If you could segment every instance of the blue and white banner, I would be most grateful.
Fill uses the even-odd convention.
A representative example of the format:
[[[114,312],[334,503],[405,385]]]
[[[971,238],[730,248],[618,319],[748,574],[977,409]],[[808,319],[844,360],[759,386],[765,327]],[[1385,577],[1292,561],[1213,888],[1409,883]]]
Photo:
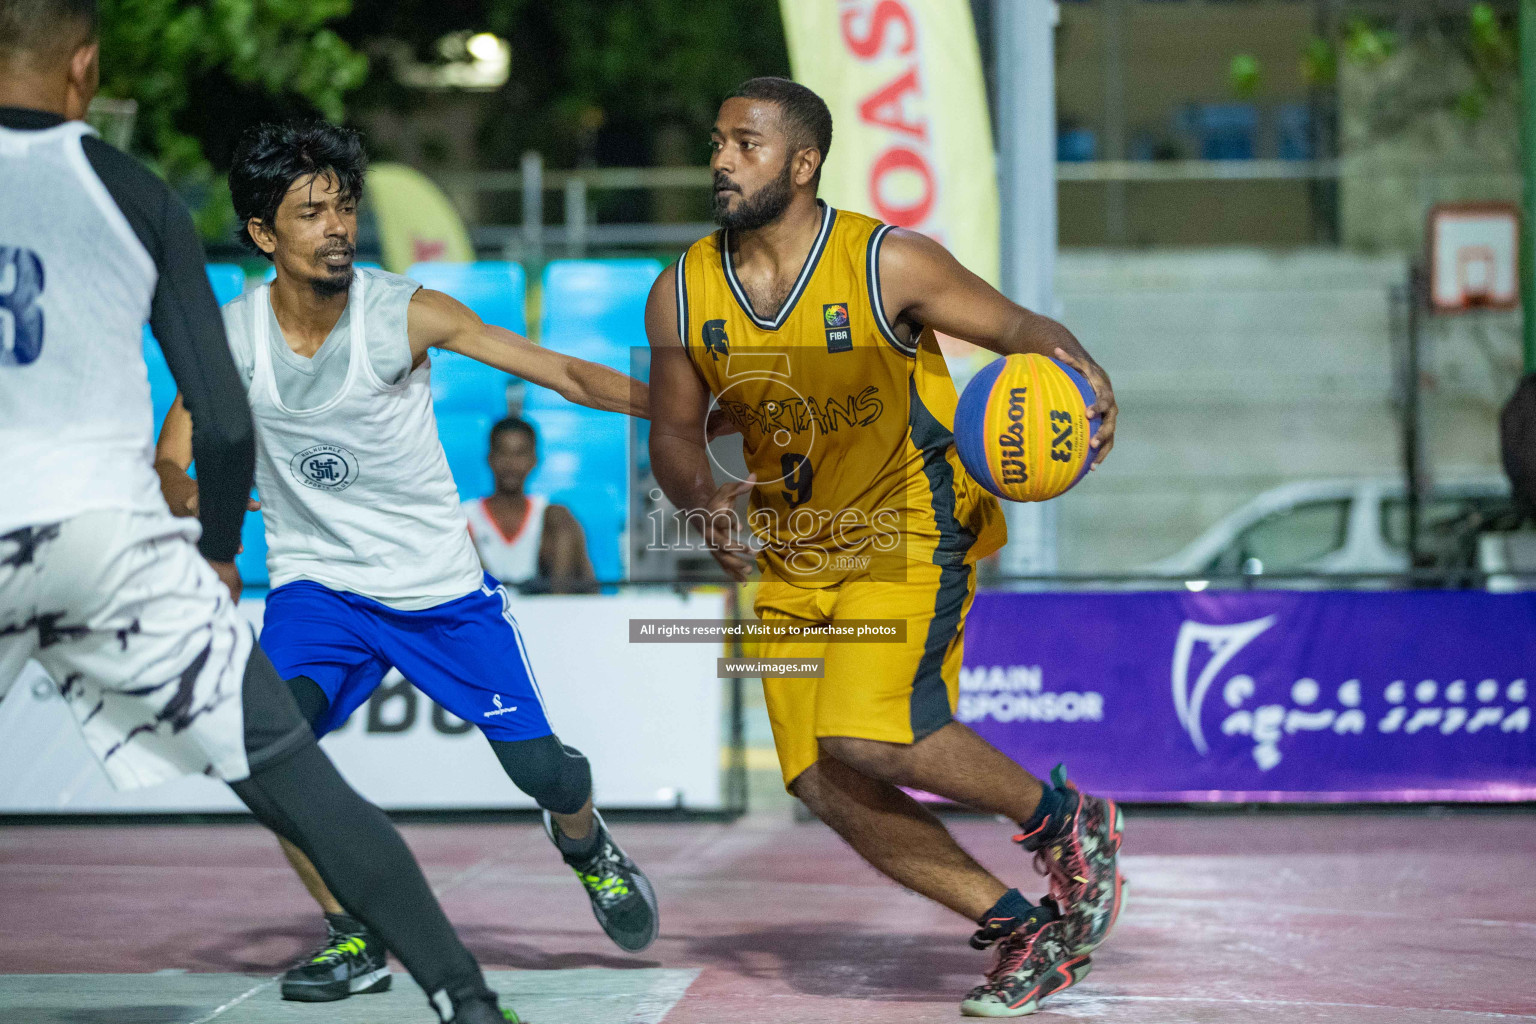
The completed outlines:
[[[1497,595],[1478,592],[1266,592],[1079,594],[979,594],[967,622],[959,717],[1019,762],[1041,773],[1060,760],[1083,787],[1130,801],[1511,801],[1536,799],[1536,745],[1528,680],[1536,676],[1536,594]]]

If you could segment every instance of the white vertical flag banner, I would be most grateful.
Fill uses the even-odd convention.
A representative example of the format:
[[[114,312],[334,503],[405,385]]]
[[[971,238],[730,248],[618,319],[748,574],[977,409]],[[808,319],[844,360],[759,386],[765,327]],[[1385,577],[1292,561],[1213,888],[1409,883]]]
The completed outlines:
[[[821,181],[821,196],[833,206],[870,214],[892,224],[921,231],[945,245],[965,266],[994,285],[999,283],[999,209],[990,121],[978,45],[968,0],[783,0],[781,6],[795,79],[820,94],[827,103],[834,119],[834,143]]]

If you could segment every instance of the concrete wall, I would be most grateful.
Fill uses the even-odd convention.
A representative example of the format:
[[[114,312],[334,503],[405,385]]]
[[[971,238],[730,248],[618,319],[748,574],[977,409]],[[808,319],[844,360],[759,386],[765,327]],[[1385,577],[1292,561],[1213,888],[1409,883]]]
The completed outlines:
[[[1401,422],[1394,396],[1394,350],[1390,289],[1406,277],[1406,260],[1312,250],[1275,254],[1246,249],[1128,253],[1070,250],[1060,256],[1058,286],[1064,320],[1112,375],[1121,409],[1117,447],[1106,466],[1060,500],[1060,566],[1063,572],[1121,571],[1172,553],[1222,516],[1269,487],[1291,480],[1340,475],[1395,474],[1401,468]],[[1514,386],[1515,353],[1505,352],[1507,331],[1501,323],[1468,321],[1430,325],[1426,421],[1436,473],[1497,472],[1497,408]]]
[[[1261,120],[1257,138],[1259,156],[1274,156],[1272,115],[1276,104],[1308,99],[1300,58],[1315,31],[1316,5],[1295,0],[1252,0],[1242,3],[1212,2],[1150,3],[1126,0],[1120,4],[1120,61],[1111,70],[1109,12],[1105,3],[1062,3],[1057,45],[1057,108],[1060,121],[1098,132],[1101,159],[1111,157],[1109,88],[1118,77],[1127,143],[1140,135],[1171,155],[1196,158],[1195,139],[1175,129],[1175,113],[1186,104],[1239,102],[1230,81],[1231,60],[1240,53],[1255,56],[1262,69],[1255,93],[1240,100],[1258,106]],[[1293,245],[1313,243],[1316,233],[1313,189],[1305,182],[1135,183],[1126,189],[1126,221],[1123,241],[1110,238],[1105,185],[1066,181],[1059,186],[1061,244],[1067,246],[1142,245]]]

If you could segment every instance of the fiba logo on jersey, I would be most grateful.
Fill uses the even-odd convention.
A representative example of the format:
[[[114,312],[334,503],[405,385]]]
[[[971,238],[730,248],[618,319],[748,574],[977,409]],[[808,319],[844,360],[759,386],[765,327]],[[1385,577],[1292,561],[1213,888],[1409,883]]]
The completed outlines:
[[[848,306],[847,302],[823,305],[823,312],[827,350],[830,353],[851,351],[853,347]]]
[[[307,486],[326,491],[341,491],[354,482],[358,474],[358,464],[354,455],[346,449],[336,445],[322,444],[305,449],[294,456],[289,465],[296,479]]]

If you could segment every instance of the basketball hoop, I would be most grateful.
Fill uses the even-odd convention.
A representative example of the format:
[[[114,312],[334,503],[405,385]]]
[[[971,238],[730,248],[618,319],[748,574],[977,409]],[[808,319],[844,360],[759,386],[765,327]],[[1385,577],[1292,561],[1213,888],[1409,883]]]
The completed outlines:
[[[1475,310],[1511,310],[1519,307],[1519,291],[1517,270],[1519,235],[1519,213],[1516,205],[1503,203],[1440,204],[1430,210],[1427,236],[1430,273],[1430,304],[1433,311],[1441,313],[1460,313]]]

